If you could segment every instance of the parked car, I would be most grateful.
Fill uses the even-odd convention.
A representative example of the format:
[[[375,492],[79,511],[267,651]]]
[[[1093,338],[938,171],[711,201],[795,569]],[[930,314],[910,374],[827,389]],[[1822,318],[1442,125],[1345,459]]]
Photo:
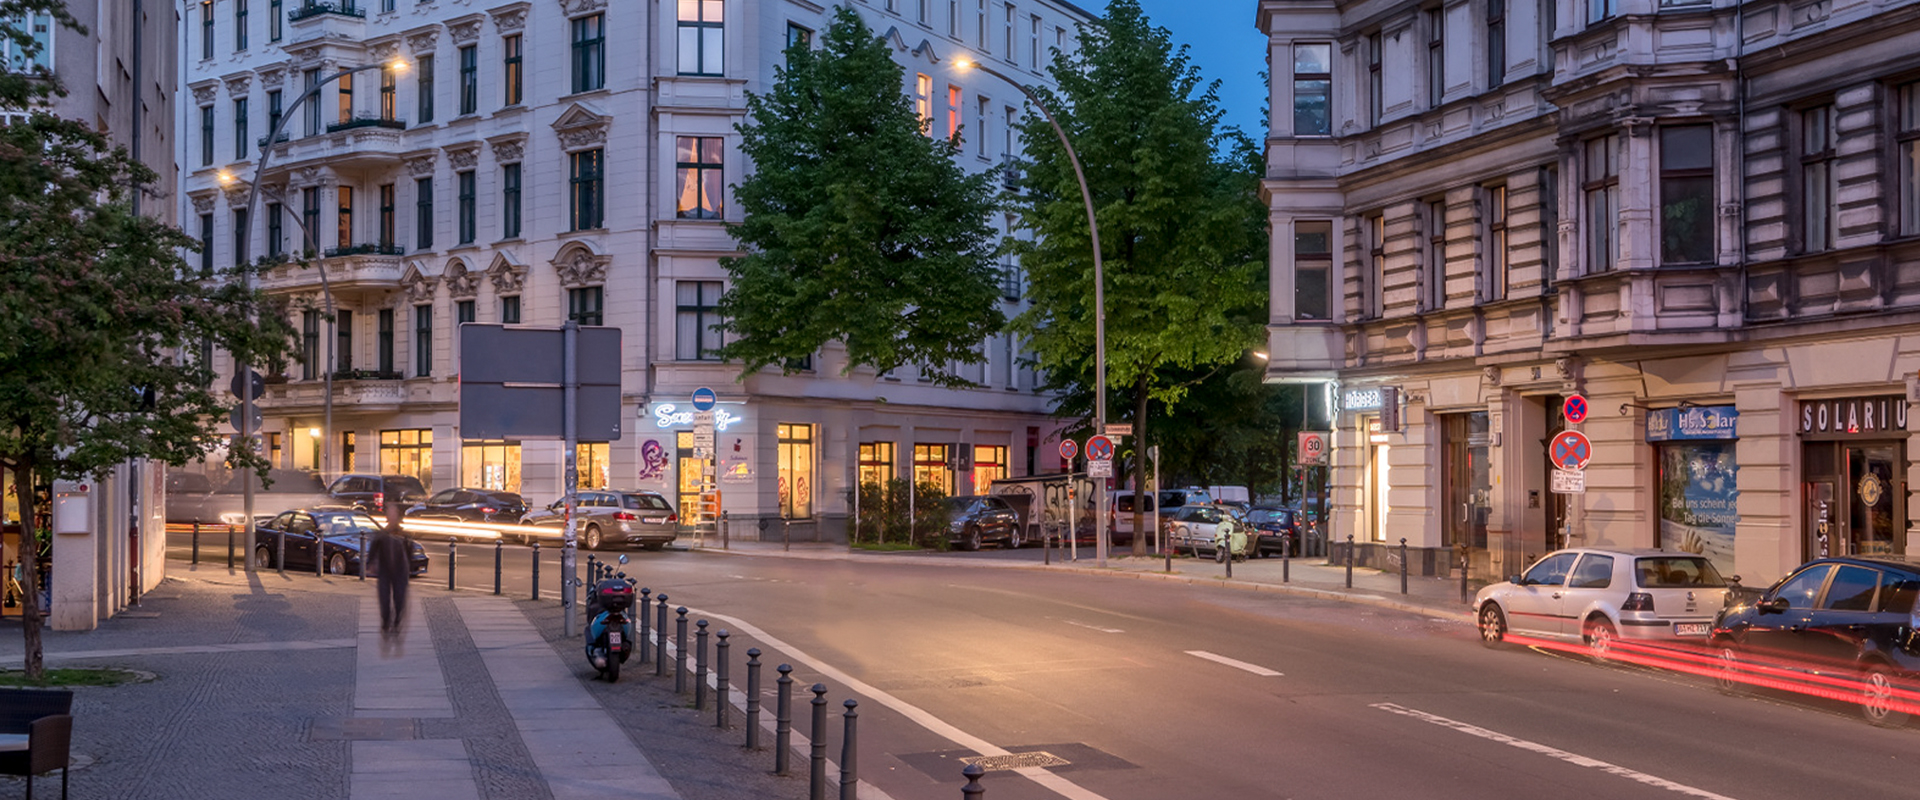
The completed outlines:
[[[1021,546],[1024,538],[1018,513],[1002,496],[958,496],[946,498],[945,503],[948,518],[949,544],[964,550],[978,550],[985,542],[996,542],[1011,548]]]
[[[376,517],[384,517],[386,495],[398,492],[404,507],[424,501],[429,496],[426,487],[415,476],[392,474],[347,474],[336,479],[326,490],[333,503],[358,509]]]
[[[1244,518],[1253,532],[1254,541],[1251,546],[1253,554],[1257,557],[1281,554],[1290,541],[1291,555],[1300,556],[1303,530],[1301,518],[1295,510],[1276,507],[1254,507],[1244,513]]]
[[[1619,550],[1576,548],[1549,553],[1524,573],[1481,589],[1473,602],[1483,642],[1490,647],[1500,646],[1510,634],[1583,642],[1594,659],[1606,659],[1617,639],[1656,640],[1701,644],[1707,640],[1716,613],[1724,606],[1728,584],[1704,555],[1656,550]]]
[[[1912,700],[1896,701],[1898,694],[1913,691],[1920,682],[1920,614],[1916,614],[1916,596],[1920,596],[1920,560],[1888,556],[1823,558],[1801,565],[1755,599],[1738,599],[1723,609],[1712,624],[1711,643],[1721,664],[1721,688],[1734,692],[1745,686],[1749,662],[1766,661],[1769,675],[1778,678],[1777,666],[1812,675],[1857,681],[1862,714],[1872,724],[1894,727],[1906,724]]]
[[[438,492],[407,509],[403,516],[473,522],[495,522],[518,523],[528,510],[523,498],[517,493],[480,488],[457,487]]]
[[[1203,489],[1193,488],[1160,490],[1157,496],[1145,500],[1146,510],[1154,516],[1147,522],[1158,525],[1163,531],[1171,519],[1180,508],[1190,505],[1212,503],[1211,497]],[[1135,505],[1143,495],[1130,490],[1121,490],[1113,494],[1113,512],[1110,524],[1114,544],[1127,544],[1133,541],[1135,534],[1133,519]]]
[[[1229,507],[1212,504],[1182,506],[1176,509],[1167,522],[1168,530],[1168,542],[1175,552],[1190,552],[1197,555],[1201,552],[1213,552],[1220,522],[1227,519],[1235,519],[1235,524],[1243,524]]]
[[[255,518],[268,517],[284,510],[325,504],[329,501],[324,484],[317,473],[300,469],[269,469],[265,482],[252,472],[235,471],[227,475],[211,475],[181,470],[169,470],[166,481],[165,515],[167,522],[241,525],[245,523],[245,487],[248,480],[253,481]]]
[[[362,543],[369,547],[383,525],[369,515],[344,507],[287,510],[256,527],[260,539],[254,554],[254,563],[257,569],[278,568],[279,536],[285,535],[285,569],[313,571],[318,557],[329,574],[344,575],[358,574],[362,558]],[[410,563],[412,575],[425,574],[429,564],[425,550],[417,543],[411,543]],[[368,574],[374,574],[371,564]]]
[[[649,550],[661,550],[677,538],[678,518],[673,506],[660,493],[648,491],[613,491],[591,490],[576,493],[576,544],[587,549],[598,549],[609,544],[639,545]],[[546,507],[528,512],[521,520],[523,525],[535,527],[523,535],[523,540],[561,538],[566,519],[565,502],[561,499]]]

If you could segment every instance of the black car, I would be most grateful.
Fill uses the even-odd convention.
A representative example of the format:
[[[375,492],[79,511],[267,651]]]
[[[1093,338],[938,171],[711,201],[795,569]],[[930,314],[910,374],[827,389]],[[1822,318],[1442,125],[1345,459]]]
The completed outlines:
[[[433,494],[424,501],[413,505],[405,511],[404,516],[474,522],[497,522],[516,525],[528,509],[524,499],[517,493],[481,488],[456,487]]]
[[[256,569],[271,569],[280,565],[277,559],[281,536],[285,541],[285,569],[310,571],[315,569],[316,555],[323,560],[326,572],[337,575],[359,574],[363,544],[369,547],[382,525],[367,514],[345,507],[287,510],[257,528],[259,539],[253,556]],[[428,558],[421,545],[412,542],[410,561],[412,575],[423,575],[428,570]]]
[[[1254,546],[1250,548],[1250,553],[1259,557],[1282,554],[1283,549],[1292,549],[1291,555],[1298,556],[1301,552],[1301,521],[1296,510],[1280,507],[1253,507],[1245,513],[1245,518],[1251,528],[1250,535],[1255,537]]]
[[[1779,673],[1767,667],[1782,667],[1818,678],[1810,682],[1818,689],[1830,690],[1835,677],[1854,687],[1865,719],[1879,726],[1903,726],[1914,701],[1899,697],[1920,683],[1920,616],[1915,612],[1916,596],[1920,596],[1920,560],[1888,556],[1856,556],[1820,559],[1804,564],[1755,598],[1730,598],[1713,624],[1709,641],[1719,659],[1721,687],[1736,692],[1750,683],[1778,684]]]
[[[949,544],[968,550],[978,550],[985,541],[999,542],[1011,547],[1018,547],[1022,538],[1019,515],[1001,496],[956,496],[945,500],[949,522]]]
[[[428,496],[427,488],[415,476],[390,474],[347,474],[338,478],[328,487],[327,492],[332,502],[358,509],[376,517],[385,517],[385,499],[389,494],[396,493],[401,497],[403,508],[426,500]]]

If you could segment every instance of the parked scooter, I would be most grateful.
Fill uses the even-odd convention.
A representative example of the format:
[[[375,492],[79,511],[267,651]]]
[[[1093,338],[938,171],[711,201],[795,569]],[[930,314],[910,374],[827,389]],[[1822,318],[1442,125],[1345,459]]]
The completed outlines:
[[[1237,521],[1232,515],[1223,512],[1221,522],[1216,526],[1214,546],[1216,563],[1225,563],[1229,557],[1239,560],[1245,560],[1251,556],[1250,547],[1257,547],[1257,542],[1249,540],[1247,526]]]
[[[587,628],[585,650],[590,663],[609,683],[618,681],[620,666],[629,658],[635,646],[634,624],[628,613],[632,608],[635,597],[633,585],[623,574],[597,582],[587,596],[587,610],[590,621]],[[623,555],[618,558],[620,564],[627,564],[627,557]]]

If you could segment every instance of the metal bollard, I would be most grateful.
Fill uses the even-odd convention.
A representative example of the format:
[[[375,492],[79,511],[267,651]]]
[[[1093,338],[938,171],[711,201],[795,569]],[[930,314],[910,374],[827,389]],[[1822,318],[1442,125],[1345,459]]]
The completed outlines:
[[[234,568],[235,554],[235,531],[230,524],[227,529],[227,566],[230,570]]]
[[[502,578],[503,540],[496,540],[496,544],[494,568],[494,589],[493,594],[499,597],[502,593]]]
[[[857,752],[857,701],[851,698],[844,701],[845,712],[843,716],[844,724],[840,784],[840,800],[857,800],[858,791]]]
[[[695,669],[694,674],[695,711],[705,710],[707,687],[706,681],[707,665],[708,620],[699,620],[696,625]]]
[[[642,587],[640,599],[636,606],[639,625],[639,642],[638,653],[640,657],[638,663],[643,664],[647,663],[650,655],[649,638],[649,618],[648,613],[651,603],[651,589]]]
[[[723,550],[730,550],[730,523],[727,510],[722,510],[720,516],[720,526],[723,546]]]
[[[716,701],[716,727],[723,729],[729,728],[729,652],[728,631],[722,629],[717,632],[715,672],[716,676],[715,693]]]
[[[1216,549],[1224,556],[1223,561],[1225,568],[1225,578],[1232,579],[1233,554],[1231,548],[1231,534],[1230,532],[1216,539]]]
[[[825,697],[828,691],[824,684],[815,683],[810,690],[814,695],[812,702],[812,722],[810,736],[810,784],[809,800],[826,800],[826,751],[827,701]]]
[[[447,567],[448,577],[448,590],[451,591],[455,590],[455,578],[457,557],[456,542],[450,538],[448,544],[449,554]]]
[[[532,584],[531,599],[536,601],[540,599],[540,542],[536,539],[532,545],[532,558],[531,580]]]
[[[1346,588],[1352,588],[1354,549],[1354,536],[1350,534],[1347,538],[1345,557],[1346,576],[1345,581]]]
[[[788,775],[790,768],[792,679],[790,675],[792,668],[789,664],[782,664],[777,667],[780,676],[777,680],[775,775]]]
[[[1407,541],[1404,537],[1400,539],[1401,593],[1404,595],[1409,593],[1409,572],[1407,558]]]
[[[596,586],[601,579],[600,570],[600,565],[594,555],[590,554],[587,557],[587,573],[590,586]]]
[[[686,616],[688,609],[684,607],[677,607],[676,612],[675,665],[675,693],[684,693],[686,689],[686,666],[688,623]]]
[[[658,597],[658,605],[655,634],[656,640],[655,664],[656,668],[656,677],[664,676],[666,667],[668,635],[667,627],[668,597],[663,591]]]
[[[746,747],[751,750],[759,750],[761,666],[759,659],[761,652],[757,647],[748,649],[746,701]]]
[[[790,536],[790,519],[782,518],[783,551],[790,552],[791,543]]]
[[[200,526],[199,522],[194,522],[192,528],[191,551],[191,564],[196,565],[199,563],[199,548]]]
[[[1468,554],[1466,545],[1462,544],[1459,548],[1460,552],[1460,599],[1463,606],[1471,603],[1468,580]]]
[[[1290,569],[1291,537],[1290,533],[1282,533],[1283,550],[1282,552],[1283,574],[1283,583],[1290,582]]]
[[[976,763],[971,763],[963,768],[962,774],[966,777],[968,782],[963,788],[963,800],[972,800],[976,798],[983,798],[986,792],[985,788],[979,784],[979,780],[984,774],[985,770]]]
[[[276,534],[276,545],[275,558],[277,571],[281,576],[285,575],[285,531],[278,531]]]
[[[370,558],[367,547],[367,535],[363,530],[359,535],[359,551],[361,555],[359,562],[359,581],[366,581],[368,562]]]

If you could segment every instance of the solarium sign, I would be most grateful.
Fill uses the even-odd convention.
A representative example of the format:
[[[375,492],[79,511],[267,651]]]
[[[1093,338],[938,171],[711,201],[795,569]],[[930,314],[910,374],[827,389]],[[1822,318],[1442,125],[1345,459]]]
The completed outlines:
[[[692,429],[694,422],[694,410],[690,404],[668,403],[667,402],[650,404],[648,413],[657,429]],[[740,410],[730,410],[727,403],[715,406],[715,431],[723,433],[745,420]],[[739,409],[743,403],[734,408]]]

